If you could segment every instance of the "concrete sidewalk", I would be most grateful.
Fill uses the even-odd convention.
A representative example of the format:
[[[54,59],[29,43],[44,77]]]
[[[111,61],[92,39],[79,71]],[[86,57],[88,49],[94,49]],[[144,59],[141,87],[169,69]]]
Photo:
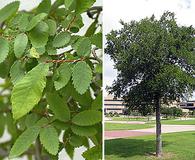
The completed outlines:
[[[151,135],[156,133],[156,129],[155,127],[153,128],[142,129],[136,130],[128,130],[112,131],[105,131],[104,134],[105,139],[114,139],[121,138],[134,137],[147,135]],[[191,131],[195,131],[195,125],[162,125],[162,133],[171,133],[176,132]]]
[[[105,123],[111,123],[124,124],[146,124],[146,122],[140,121],[105,121]]]

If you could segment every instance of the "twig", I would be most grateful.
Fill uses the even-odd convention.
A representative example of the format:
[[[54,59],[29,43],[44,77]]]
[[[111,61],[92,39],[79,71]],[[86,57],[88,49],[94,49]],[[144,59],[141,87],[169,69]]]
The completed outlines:
[[[3,157],[7,157],[9,154],[7,151],[1,148],[0,149],[0,156]]]
[[[76,18],[76,15],[75,15],[67,27],[66,31],[68,31],[70,29]]]
[[[99,16],[101,11],[102,11],[102,7],[100,6],[95,6],[93,7],[89,9],[88,8],[87,14],[89,17],[90,18],[94,19],[98,19]],[[97,12],[97,16],[95,18],[93,17]]]
[[[96,60],[100,63],[102,63],[102,60],[99,58],[98,57],[95,51],[95,49],[93,49],[92,52],[93,55],[95,60]]]
[[[83,61],[85,59],[83,58],[76,60],[48,60],[44,62],[47,63],[61,63],[70,62],[74,62]]]
[[[41,160],[41,146],[39,140],[40,139],[36,139],[35,146],[35,160]]]

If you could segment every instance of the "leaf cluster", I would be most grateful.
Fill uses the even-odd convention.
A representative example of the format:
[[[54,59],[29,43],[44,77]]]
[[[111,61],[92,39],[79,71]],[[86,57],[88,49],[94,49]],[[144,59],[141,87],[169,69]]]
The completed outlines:
[[[102,72],[100,68],[102,67],[101,55],[97,57],[97,52],[101,53],[101,25],[99,21],[99,16],[101,12],[100,7],[93,8],[94,0],[57,0],[53,3],[49,0],[43,0],[38,6],[30,11],[18,11],[20,2],[16,1],[9,4],[0,9],[0,76],[3,80],[0,85],[0,137],[3,136],[6,125],[9,134],[11,137],[9,141],[0,144],[0,149],[6,153],[0,155],[0,160],[6,157],[13,158],[20,157],[25,155],[30,159],[58,159],[59,154],[63,149],[73,160],[75,148],[82,146],[87,148],[86,152],[82,156],[90,160],[93,154],[97,155],[98,159],[101,159],[102,129],[101,120],[102,122],[102,92],[101,88],[102,84]],[[87,17],[92,21],[90,26],[84,25],[82,14],[89,14],[94,16]],[[87,28],[82,35],[83,27]],[[90,142],[95,146],[90,148]]]

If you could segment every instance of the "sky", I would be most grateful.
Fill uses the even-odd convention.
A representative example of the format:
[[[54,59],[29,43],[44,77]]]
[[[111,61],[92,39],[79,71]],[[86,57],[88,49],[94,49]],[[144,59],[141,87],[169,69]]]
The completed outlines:
[[[176,14],[177,22],[182,25],[186,25],[188,26],[193,25],[195,28],[195,0],[104,0],[103,2],[104,10],[103,15],[104,45],[106,40],[105,35],[109,33],[112,30],[120,29],[121,25],[119,24],[119,20],[123,20],[125,22],[129,22],[132,20],[136,20],[138,21],[146,17],[151,17],[153,13],[158,19],[161,15],[162,15],[164,11],[170,11],[175,13]],[[111,85],[114,79],[116,79],[117,72],[113,68],[113,63],[108,56],[109,55],[104,55],[104,89],[106,85],[110,86]],[[195,99],[195,93],[192,98],[190,99]],[[104,91],[104,95],[107,95],[106,91]]]

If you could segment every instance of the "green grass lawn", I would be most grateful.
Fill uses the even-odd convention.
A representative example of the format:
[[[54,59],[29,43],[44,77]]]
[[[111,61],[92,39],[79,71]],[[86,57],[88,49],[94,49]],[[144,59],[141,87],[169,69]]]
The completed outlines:
[[[108,140],[105,141],[105,160],[154,160],[158,159],[153,156],[155,152],[155,135],[149,136],[136,137],[126,139],[122,139]],[[161,159],[163,160],[194,160],[195,158],[195,132],[177,132],[179,133],[175,133],[163,134],[162,139],[163,137],[163,150],[165,157]]]
[[[163,124],[178,125],[195,125],[195,120],[161,120],[162,125]],[[150,124],[154,124],[157,122],[153,121],[151,121],[146,123]]]
[[[112,120],[115,121],[147,121],[147,118],[135,118],[121,117],[113,117]]]
[[[195,125],[195,119],[193,120],[181,120],[177,119],[179,120],[173,119],[169,119],[167,120],[161,120],[162,125],[163,124],[167,124],[180,125]],[[111,120],[116,121],[141,121],[145,122],[149,124],[155,124],[155,123],[154,119],[153,121],[149,121],[149,123],[147,117],[145,118],[136,118],[120,117],[115,117]]]
[[[155,126],[152,124],[124,124],[110,123],[105,123],[105,129],[106,131],[117,130],[133,130],[138,129],[151,128]]]

